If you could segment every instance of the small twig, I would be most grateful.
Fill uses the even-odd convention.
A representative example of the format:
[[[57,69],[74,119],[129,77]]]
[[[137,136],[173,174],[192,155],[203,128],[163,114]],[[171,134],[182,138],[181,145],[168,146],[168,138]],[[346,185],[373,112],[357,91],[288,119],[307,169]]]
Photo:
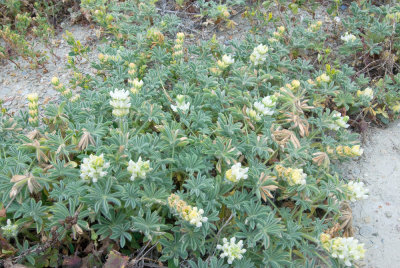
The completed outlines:
[[[127,268],[132,267],[134,267],[139,261],[147,259],[149,259],[145,257],[153,248],[157,246],[158,242],[155,244],[146,251],[142,256],[143,257],[137,258],[141,255],[141,251],[136,258],[134,258],[128,263]],[[149,243],[148,242],[144,248],[146,248]]]
[[[217,237],[216,241],[213,246],[215,248],[213,254],[211,255],[207,258],[207,263],[211,257],[215,255],[216,251],[215,243],[216,244],[218,244],[220,239],[220,236],[222,231],[229,223],[232,219],[233,217],[233,213],[232,213],[225,223],[222,226],[218,231],[216,237]]]

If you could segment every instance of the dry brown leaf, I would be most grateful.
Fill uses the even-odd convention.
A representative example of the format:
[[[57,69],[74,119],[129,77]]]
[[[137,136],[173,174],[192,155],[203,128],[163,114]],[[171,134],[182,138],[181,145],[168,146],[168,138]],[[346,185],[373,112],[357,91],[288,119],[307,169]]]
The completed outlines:
[[[300,143],[294,132],[286,129],[282,129],[281,131],[280,126],[278,129],[274,130],[272,130],[272,137],[279,145],[284,146],[285,146],[288,141],[291,141],[295,148],[300,148]]]
[[[270,185],[262,185],[264,183],[269,180],[272,181],[276,180],[276,177],[266,175],[263,173],[262,172],[259,179],[259,183],[261,186],[259,188],[261,196],[264,201],[267,201],[267,195],[269,198],[273,198],[273,194],[272,196],[271,192],[274,191],[280,187],[277,186],[272,184]]]
[[[314,163],[315,163],[319,166],[323,165],[325,166],[329,166],[330,162],[330,160],[328,154],[324,152],[317,152],[313,154],[314,158],[312,159]]]

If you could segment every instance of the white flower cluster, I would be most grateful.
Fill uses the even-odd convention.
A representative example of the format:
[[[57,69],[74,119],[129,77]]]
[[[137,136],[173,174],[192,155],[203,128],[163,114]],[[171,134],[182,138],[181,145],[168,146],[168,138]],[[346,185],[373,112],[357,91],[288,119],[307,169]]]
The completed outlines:
[[[239,260],[243,258],[243,255],[246,251],[246,249],[243,249],[243,242],[241,239],[237,244],[236,242],[236,238],[232,237],[229,242],[227,238],[223,238],[223,245],[217,245],[217,249],[224,251],[220,254],[221,259],[222,258],[228,257],[227,263],[231,264],[235,259]]]
[[[349,34],[347,31],[344,36],[341,36],[341,40],[345,42],[346,43],[352,42],[356,41],[357,37],[352,34]]]
[[[223,70],[227,68],[234,63],[234,59],[229,55],[225,55],[227,54],[223,55],[222,60],[218,60],[217,64],[220,69]]]
[[[360,97],[365,97],[370,100],[372,100],[374,98],[374,94],[373,90],[369,87],[368,87],[362,91],[360,90],[357,91],[357,96]]]
[[[178,108],[180,110],[184,113],[189,109],[190,105],[190,103],[189,102],[185,103],[185,96],[183,95],[177,95],[176,99],[177,105],[172,105],[171,103],[171,107],[174,112],[177,112]]]
[[[107,172],[103,170],[107,169],[110,165],[110,164],[104,160],[103,154],[99,155],[101,156],[91,155],[87,158],[83,159],[83,164],[81,164],[81,174],[80,176],[82,179],[89,180],[91,179],[93,182],[97,182],[99,178],[103,177],[108,174],[107,173]]]
[[[333,122],[328,125],[328,128],[332,130],[339,130],[339,128],[347,128],[350,126],[347,123],[349,119],[349,116],[341,116],[341,114],[340,112],[334,111],[331,116],[333,117],[331,118]]]
[[[2,231],[3,236],[7,238],[16,237],[18,233],[18,225],[14,224],[12,224],[10,219],[7,219],[7,225],[2,227],[1,228],[3,232]]]
[[[254,48],[254,49],[251,55],[250,54],[250,59],[253,63],[254,65],[258,65],[262,63],[266,60],[266,55],[268,51],[268,47],[265,45],[261,44]]]
[[[236,163],[230,168],[232,169],[227,170],[225,174],[226,179],[230,181],[235,183],[241,180],[242,179],[244,180],[248,178],[248,177],[247,173],[249,169],[248,167],[244,168],[241,167],[241,163]]]
[[[331,239],[329,235],[325,234],[321,234],[321,241],[324,248],[330,253],[333,258],[337,258],[347,266],[349,267],[352,266],[352,262],[364,258],[365,253],[364,244],[360,244],[357,239],[355,239],[352,237],[338,237]]]
[[[347,191],[347,196],[350,201],[354,202],[358,200],[367,199],[369,190],[364,187],[364,183],[362,182],[356,182],[352,181],[345,185],[345,187]]]
[[[110,100],[110,104],[113,108],[113,112],[112,110],[113,115],[117,117],[121,117],[126,115],[129,113],[129,109],[131,105],[130,100],[129,93],[128,91],[115,89],[115,91],[110,93],[112,100]]]
[[[266,115],[273,115],[275,111],[274,110],[276,105],[277,97],[275,96],[266,96],[268,97],[264,97],[261,102],[256,102],[255,101],[254,106],[257,112],[265,116]]]
[[[133,162],[132,160],[129,161],[127,170],[131,173],[131,181],[133,181],[137,178],[142,178],[143,180],[146,176],[146,173],[150,171],[151,170],[150,165],[150,160],[144,161],[143,162],[140,156],[137,162]]]

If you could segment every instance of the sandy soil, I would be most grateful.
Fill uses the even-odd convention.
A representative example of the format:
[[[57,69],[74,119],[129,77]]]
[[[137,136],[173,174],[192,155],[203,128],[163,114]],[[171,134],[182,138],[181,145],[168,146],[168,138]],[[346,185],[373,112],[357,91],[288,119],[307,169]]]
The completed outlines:
[[[400,193],[400,122],[390,124],[386,129],[371,128],[367,136],[364,147],[364,154],[358,161],[354,161],[344,164],[343,171],[343,176],[352,179],[359,179],[365,183],[370,192],[368,199],[354,203],[352,207],[353,209],[353,222],[355,235],[361,242],[365,243],[366,253],[365,258],[360,264],[361,267],[375,268],[389,268],[400,267]]]
[[[62,37],[66,30],[72,32],[76,40],[80,40],[84,46],[96,38],[94,30],[86,26],[74,25],[72,26],[67,26],[57,33],[53,41],[59,45],[54,47],[54,54],[58,56],[59,60],[48,53],[49,61],[46,65],[47,73],[42,69],[33,70],[28,68],[28,64],[22,59],[18,59],[17,63],[23,68],[19,69],[14,64],[7,62],[0,64],[0,99],[3,100],[3,106],[10,113],[16,112],[22,108],[27,107],[26,95],[33,92],[37,92],[39,96],[39,104],[46,103],[57,100],[59,96],[58,92],[54,90],[50,82],[53,76],[57,76],[64,85],[68,86],[68,80],[74,75],[71,70],[66,69],[66,54],[70,51],[70,47]],[[79,68],[91,72],[90,68],[89,61],[84,60]],[[95,48],[89,54],[89,59],[96,57],[97,53]],[[38,49],[44,49],[39,44]]]

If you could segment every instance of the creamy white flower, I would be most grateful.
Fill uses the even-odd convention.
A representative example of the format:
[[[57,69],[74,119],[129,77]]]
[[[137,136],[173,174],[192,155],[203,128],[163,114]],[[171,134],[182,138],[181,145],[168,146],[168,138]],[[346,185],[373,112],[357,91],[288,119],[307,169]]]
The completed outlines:
[[[347,128],[350,126],[347,123],[349,119],[349,117],[347,116],[341,116],[341,113],[336,111],[335,110],[332,114],[332,118],[331,119],[333,122],[328,125],[328,128],[332,130],[337,130],[340,128]]]
[[[250,59],[253,63],[254,65],[258,65],[262,63],[266,60],[266,55],[268,51],[268,47],[265,45],[261,44],[254,48],[254,49],[251,55],[250,54]]]
[[[334,16],[334,20],[336,23],[340,23],[341,21],[340,17],[336,16],[335,18]]]
[[[246,108],[246,114],[252,119],[257,122],[261,120],[261,117],[257,111],[250,108]]]
[[[241,239],[238,243],[234,243],[236,242],[236,238],[232,237],[229,242],[227,238],[223,238],[223,245],[217,245],[217,249],[224,251],[220,254],[221,259],[222,258],[228,257],[227,263],[231,264],[235,259],[239,260],[243,258],[243,255],[246,251],[246,249],[243,249],[243,242]]]
[[[233,60],[232,56],[228,55],[223,55],[222,60],[225,64],[230,65],[234,63],[234,58]]]
[[[345,238],[343,237],[337,237],[332,239],[331,239],[324,244],[324,248],[328,250],[333,258],[337,258],[347,266],[349,267],[352,266],[352,262],[364,258],[365,253],[364,244],[360,244],[357,239],[350,237]]]
[[[143,81],[136,78],[133,80],[133,87],[138,88],[136,89],[141,89],[143,85]]]
[[[348,199],[353,202],[357,201],[358,200],[367,199],[369,190],[364,187],[364,183],[362,182],[356,182],[352,181],[345,185],[347,192]]]
[[[27,95],[27,99],[31,102],[37,102],[38,100],[38,94],[36,93],[31,93]]]
[[[228,171],[227,170],[225,175],[227,180],[228,180],[235,183],[241,180],[242,179],[244,180],[248,178],[248,177],[247,173],[249,169],[248,167],[244,168],[241,168],[241,163],[236,163]]]
[[[130,100],[129,93],[128,91],[115,89],[114,92],[110,92],[110,97],[111,95],[112,100],[110,100],[110,104],[113,108],[113,112],[112,112],[114,116],[121,117],[126,115],[129,113],[129,109],[131,105]]]
[[[7,225],[2,227],[1,228],[3,232],[2,231],[3,236],[7,238],[16,237],[18,233],[18,225],[14,224],[12,224],[10,219],[7,219]]]
[[[178,110],[178,109],[182,111],[184,114],[188,110],[190,106],[190,102],[186,102],[185,104],[185,96],[183,95],[177,95],[176,99],[177,105],[172,105],[171,103],[171,109],[175,112],[179,111]]]
[[[360,90],[357,91],[357,96],[359,97],[363,96],[369,99],[370,100],[372,100],[374,98],[374,94],[373,90],[369,87],[366,88],[366,89],[362,91]]]
[[[109,163],[104,161],[104,158],[102,153],[100,156],[92,155],[91,154],[88,158],[84,158],[80,168],[81,172],[80,177],[83,179],[88,180],[92,180],[93,182],[97,182],[99,178],[103,177],[108,174],[104,170],[108,168],[110,165]]]
[[[150,165],[150,160],[144,161],[143,162],[140,156],[137,162],[133,162],[132,160],[129,161],[127,170],[131,173],[131,181],[133,181],[137,178],[142,178],[143,180],[146,176],[146,173],[150,171],[151,170]]]
[[[260,102],[255,102],[254,104],[254,108],[255,108],[257,112],[261,113],[263,115],[272,115],[274,114],[274,110],[273,110],[266,106],[262,103]]]
[[[352,34],[349,34],[347,31],[344,36],[341,36],[341,40],[347,43],[349,42],[353,42],[356,41],[357,37]]]
[[[197,207],[194,207],[190,209],[190,210],[186,215],[186,220],[191,224],[196,226],[197,227],[201,227],[203,222],[207,222],[209,218],[201,216],[204,214],[204,210],[202,209],[199,210]]]
[[[291,169],[290,167],[289,172],[287,179],[288,182],[290,186],[296,185],[305,185],[306,183],[307,174],[303,172],[303,169]]]

